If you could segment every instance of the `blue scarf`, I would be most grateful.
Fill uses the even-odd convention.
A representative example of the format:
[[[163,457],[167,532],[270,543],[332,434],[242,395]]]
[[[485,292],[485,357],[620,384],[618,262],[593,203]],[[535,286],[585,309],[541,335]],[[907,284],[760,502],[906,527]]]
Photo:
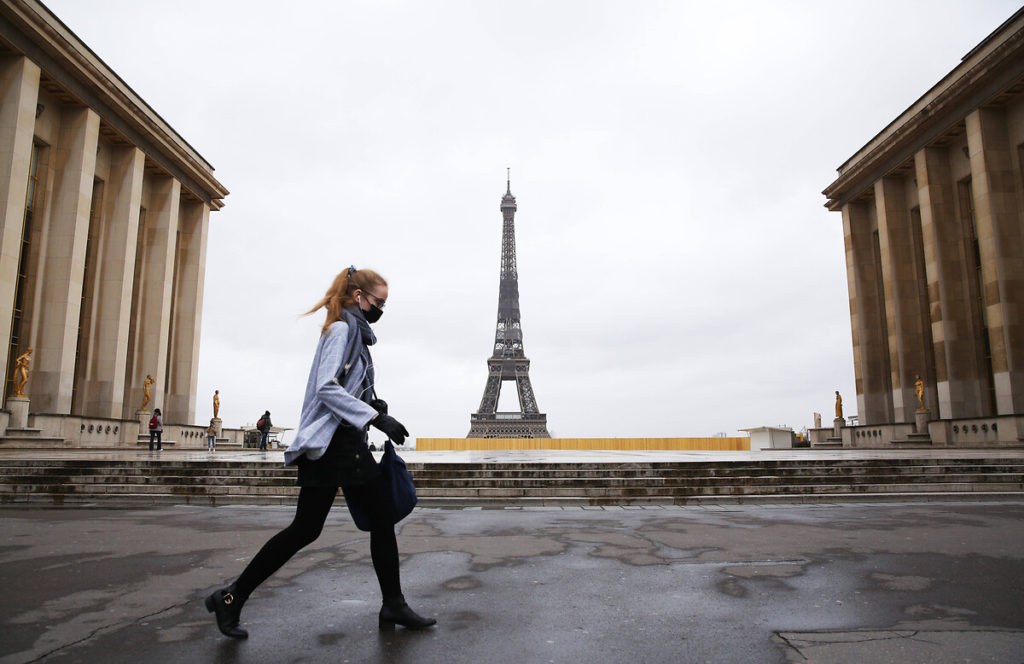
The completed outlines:
[[[357,305],[343,308],[342,315],[350,330],[343,357],[342,365],[339,371],[339,382],[353,365],[358,356],[362,356],[366,368],[366,372],[363,383],[364,393],[368,397],[372,394],[375,380],[373,364],[368,347],[376,343],[376,338],[361,309]],[[364,402],[369,400],[365,397]]]

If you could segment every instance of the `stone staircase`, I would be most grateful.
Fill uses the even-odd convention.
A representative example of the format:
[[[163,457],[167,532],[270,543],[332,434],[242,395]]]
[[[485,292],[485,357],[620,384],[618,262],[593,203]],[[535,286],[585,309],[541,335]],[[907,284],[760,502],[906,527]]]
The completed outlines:
[[[842,498],[866,500],[918,500],[959,498],[1024,499],[1024,458],[942,458],[836,459],[596,463],[410,463],[422,506],[545,506],[664,505],[709,502],[827,502]],[[0,503],[46,505],[89,504],[293,504],[297,493],[294,470],[272,461],[117,459],[5,459],[0,461]]]

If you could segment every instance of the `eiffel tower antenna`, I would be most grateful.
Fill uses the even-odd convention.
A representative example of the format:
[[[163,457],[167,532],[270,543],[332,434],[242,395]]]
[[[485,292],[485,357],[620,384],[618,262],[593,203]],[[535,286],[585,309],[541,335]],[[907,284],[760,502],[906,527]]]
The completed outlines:
[[[488,360],[488,377],[478,411],[471,415],[471,428],[467,438],[550,438],[546,425],[546,415],[539,412],[529,376],[530,360],[525,357],[520,317],[518,279],[516,260],[514,216],[517,209],[516,201],[510,190],[510,167],[507,171],[507,190],[501,201],[500,208],[503,218],[503,226],[498,309],[495,339],[492,355]],[[500,390],[505,382],[515,382],[520,406],[519,411],[497,412]]]

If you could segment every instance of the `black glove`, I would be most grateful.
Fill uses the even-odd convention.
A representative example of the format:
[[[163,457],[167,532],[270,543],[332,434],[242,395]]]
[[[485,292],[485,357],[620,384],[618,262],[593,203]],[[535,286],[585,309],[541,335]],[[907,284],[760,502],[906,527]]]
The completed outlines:
[[[388,414],[388,404],[384,400],[377,398],[370,400],[369,405],[376,410],[380,414],[384,415]]]
[[[398,445],[404,444],[405,438],[410,434],[407,430],[399,421],[387,414],[380,414],[370,422],[371,425],[386,434],[388,438]]]

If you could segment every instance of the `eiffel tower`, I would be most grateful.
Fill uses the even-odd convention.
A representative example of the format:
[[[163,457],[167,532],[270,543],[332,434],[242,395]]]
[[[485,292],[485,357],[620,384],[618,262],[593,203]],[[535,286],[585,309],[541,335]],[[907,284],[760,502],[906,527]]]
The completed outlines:
[[[492,356],[488,360],[488,377],[478,411],[471,415],[471,427],[467,438],[550,438],[546,425],[546,415],[539,412],[529,376],[530,360],[524,355],[519,303],[518,276],[516,262],[514,217],[517,208],[515,197],[511,194],[509,177],[506,194],[502,197],[500,208],[503,218],[501,265],[496,333]],[[499,396],[503,383],[512,381],[516,383],[520,407],[518,412],[497,412]]]

